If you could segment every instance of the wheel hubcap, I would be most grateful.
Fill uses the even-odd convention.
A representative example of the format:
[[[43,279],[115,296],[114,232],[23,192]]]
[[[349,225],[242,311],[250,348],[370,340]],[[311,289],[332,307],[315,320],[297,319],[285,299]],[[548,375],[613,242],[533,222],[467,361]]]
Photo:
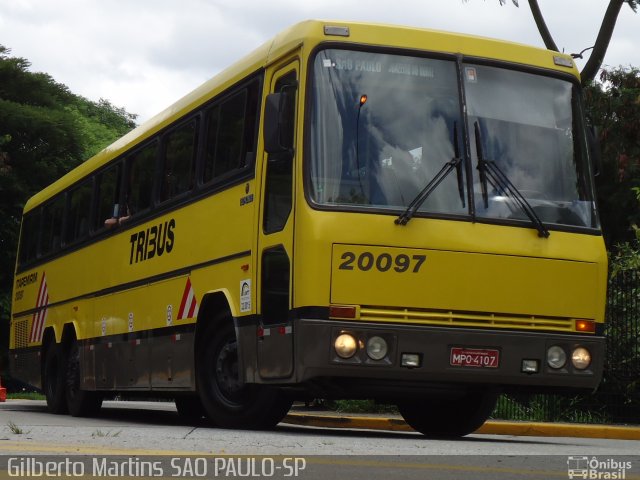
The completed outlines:
[[[234,341],[225,344],[220,351],[216,360],[215,370],[217,383],[220,389],[221,393],[230,398],[235,400],[241,392],[243,386],[239,378],[237,348],[237,343]]]

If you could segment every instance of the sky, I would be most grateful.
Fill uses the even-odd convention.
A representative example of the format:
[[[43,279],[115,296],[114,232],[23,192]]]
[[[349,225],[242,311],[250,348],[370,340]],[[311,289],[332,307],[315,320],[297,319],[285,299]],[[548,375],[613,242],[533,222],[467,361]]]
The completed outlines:
[[[369,21],[405,25],[479,35],[544,47],[525,0],[521,0],[519,9],[509,1],[503,6],[496,0],[275,0],[0,0],[0,45],[10,48],[12,55],[25,58],[32,63],[31,70],[47,73],[75,93],[95,101],[102,98],[137,115],[139,124],[150,118],[288,26],[306,19]],[[608,0],[539,0],[539,4],[557,45],[569,54],[593,46]],[[640,67],[640,11],[636,14],[624,4],[604,64],[609,66],[628,65]],[[585,63],[577,60],[579,69]]]

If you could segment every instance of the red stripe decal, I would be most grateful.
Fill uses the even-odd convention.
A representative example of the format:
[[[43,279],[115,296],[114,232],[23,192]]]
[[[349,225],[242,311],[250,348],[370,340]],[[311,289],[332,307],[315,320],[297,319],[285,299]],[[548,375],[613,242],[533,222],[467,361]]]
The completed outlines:
[[[187,282],[184,290],[178,314],[178,319],[184,318],[183,317],[187,299],[189,295],[189,292],[191,288],[191,283],[189,278],[187,278]]]

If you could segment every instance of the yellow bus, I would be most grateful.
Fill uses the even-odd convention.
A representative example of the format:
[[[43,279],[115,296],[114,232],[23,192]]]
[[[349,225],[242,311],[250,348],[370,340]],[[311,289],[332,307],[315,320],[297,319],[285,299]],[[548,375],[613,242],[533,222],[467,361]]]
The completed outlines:
[[[369,398],[396,404],[409,425],[427,435],[464,435],[475,430],[490,414],[501,391],[593,390],[600,383],[603,365],[603,331],[607,262],[594,199],[591,144],[584,118],[578,73],[571,56],[514,43],[422,29],[360,23],[308,21],[293,26],[30,199],[24,208],[12,306],[10,354],[12,376],[44,390],[51,412],[89,415],[97,412],[105,395],[143,395],[173,397],[182,416],[208,416],[216,426],[231,428],[270,428],[281,420],[296,398]]]

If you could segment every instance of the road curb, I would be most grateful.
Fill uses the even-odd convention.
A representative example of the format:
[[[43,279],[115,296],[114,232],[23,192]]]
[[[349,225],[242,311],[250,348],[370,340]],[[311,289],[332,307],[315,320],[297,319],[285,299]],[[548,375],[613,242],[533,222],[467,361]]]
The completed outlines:
[[[479,434],[524,436],[567,437],[630,440],[640,440],[640,427],[635,427],[600,425],[589,425],[554,423],[530,422],[488,421],[474,433]],[[402,419],[386,417],[345,416],[333,415],[320,415],[296,413],[290,413],[284,418],[283,423],[305,426],[332,428],[343,428],[377,430],[404,432],[415,432]]]

